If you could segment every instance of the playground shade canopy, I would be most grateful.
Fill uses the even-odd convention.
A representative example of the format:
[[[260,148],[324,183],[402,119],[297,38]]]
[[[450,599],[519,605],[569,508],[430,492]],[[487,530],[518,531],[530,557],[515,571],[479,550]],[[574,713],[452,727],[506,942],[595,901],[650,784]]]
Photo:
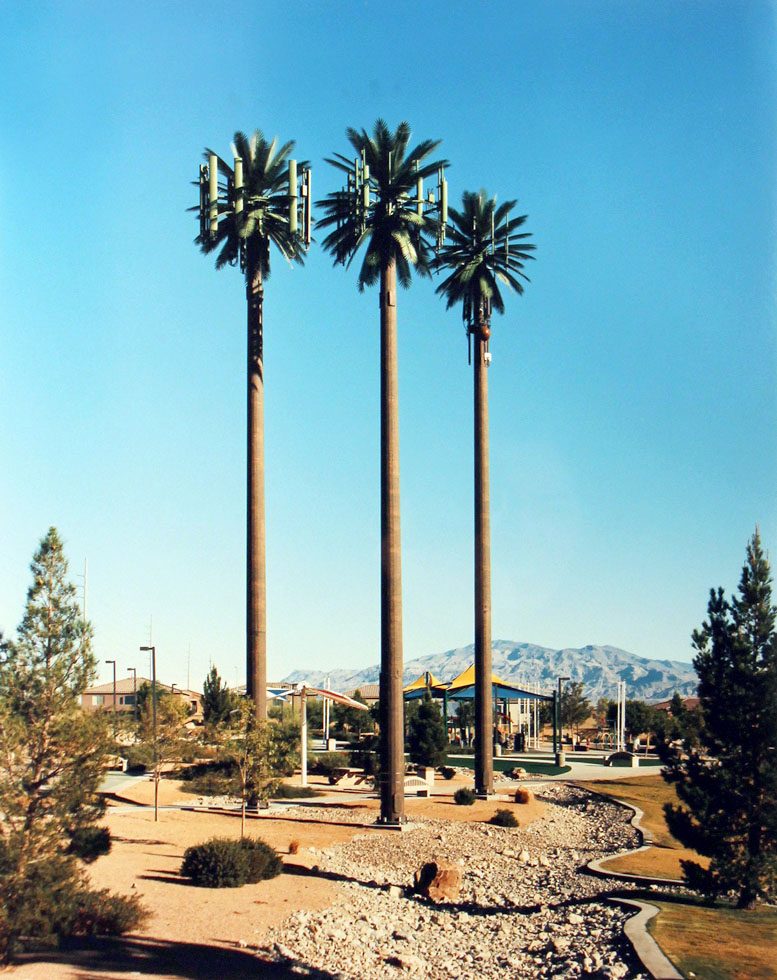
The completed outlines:
[[[432,697],[442,698],[449,685],[440,681],[430,672],[426,671],[415,680],[403,688],[404,700],[410,700],[422,698],[428,690]]]
[[[294,690],[286,693],[298,695],[303,694],[307,697],[319,697],[339,703],[356,709],[368,711],[369,707],[361,702],[354,699],[344,694],[326,689],[317,688],[302,684],[296,686]]]
[[[492,697],[507,700],[524,699],[531,700],[552,701],[552,695],[545,695],[524,689],[506,682],[492,673]],[[454,700],[467,700],[475,697],[475,665],[472,664],[446,686],[447,699]]]

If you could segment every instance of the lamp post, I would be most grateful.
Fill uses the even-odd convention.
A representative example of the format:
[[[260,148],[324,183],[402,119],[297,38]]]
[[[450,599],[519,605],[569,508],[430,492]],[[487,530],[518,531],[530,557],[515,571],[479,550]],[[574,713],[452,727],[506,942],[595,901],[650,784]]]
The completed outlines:
[[[137,720],[138,715],[137,706],[137,669],[133,667],[127,668],[128,672],[131,672],[133,676],[133,717]]]
[[[117,706],[116,701],[117,697],[116,680],[116,661],[115,660],[105,660],[105,664],[112,664],[113,668],[113,688],[112,693],[113,701],[112,705],[113,711],[113,734],[115,739],[117,731]]]
[[[558,679],[558,689],[556,702],[556,706],[558,713],[558,733],[559,731],[558,747],[556,755],[556,764],[561,766],[564,762],[563,737],[563,727],[561,701],[562,697],[562,682],[570,680],[570,676],[560,676]]]
[[[155,646],[140,646],[140,652],[151,652],[152,666],[152,720],[153,742],[154,782],[154,820],[158,823],[158,796],[159,778],[157,732],[157,699],[156,676],[156,653]]]

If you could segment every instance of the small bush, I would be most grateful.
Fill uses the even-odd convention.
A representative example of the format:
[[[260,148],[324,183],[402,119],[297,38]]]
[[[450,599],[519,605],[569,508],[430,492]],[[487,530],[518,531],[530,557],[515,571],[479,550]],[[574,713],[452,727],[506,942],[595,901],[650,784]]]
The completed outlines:
[[[278,876],[282,869],[282,861],[274,849],[261,839],[244,838],[238,842],[245,855],[247,866],[247,883],[254,883]]]
[[[332,775],[334,771],[348,767],[349,761],[348,755],[343,752],[326,752],[315,756],[311,761],[310,767],[310,771],[314,773],[326,776]]]
[[[353,750],[350,755],[350,763],[352,767],[363,769],[365,775],[375,775],[379,770],[377,749],[379,740],[377,736],[371,735],[367,735],[359,742],[354,744]]]
[[[74,830],[71,834],[71,840],[66,852],[79,858],[87,863],[91,863],[99,857],[108,853],[111,848],[111,837],[109,829],[104,827],[82,827]]]
[[[150,769],[153,763],[153,753],[151,747],[143,744],[136,744],[122,747],[121,753],[127,760],[127,772],[131,774],[137,774],[142,773]]]
[[[190,878],[195,885],[202,887],[236,887],[274,877],[280,873],[282,863],[275,851],[262,840],[247,838],[239,839],[213,838],[203,844],[186,849],[180,873]]]
[[[107,889],[92,891],[81,891],[76,897],[71,920],[65,934],[76,937],[106,935],[121,935],[137,929],[148,918],[149,912],[142,904],[138,896],[127,896],[110,893]]]
[[[454,767],[448,766],[441,766],[439,771],[443,777],[447,780],[451,780],[455,777],[456,771]]]
[[[511,828],[518,827],[519,823],[514,814],[511,810],[504,808],[496,810],[496,812],[489,822],[494,825],[502,827]]]
[[[300,842],[296,839],[292,839],[289,844],[289,854],[294,855],[298,854],[300,847]]]
[[[321,792],[313,787],[308,786],[304,787],[280,783],[271,795],[273,799],[288,799],[311,798],[321,795]]]
[[[204,796],[234,796],[239,795],[239,787],[233,778],[216,773],[208,773],[195,778],[185,783],[181,788],[183,792]]]
[[[533,795],[530,790],[520,786],[515,792],[514,798],[516,803],[521,804],[529,804],[533,799]]]
[[[231,777],[237,775],[237,765],[231,760],[212,761],[200,761],[181,770],[179,777],[184,782],[197,780],[201,777],[215,775],[225,777]]]
[[[474,805],[476,798],[476,796],[473,790],[465,787],[461,787],[455,792],[453,797],[454,801],[457,805]]]

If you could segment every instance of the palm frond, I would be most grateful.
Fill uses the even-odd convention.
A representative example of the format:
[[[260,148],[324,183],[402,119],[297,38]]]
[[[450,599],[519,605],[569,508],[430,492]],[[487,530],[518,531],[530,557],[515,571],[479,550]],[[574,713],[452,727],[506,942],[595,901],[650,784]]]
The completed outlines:
[[[500,314],[504,312],[504,303],[500,283],[521,295],[524,290],[521,280],[529,281],[523,270],[524,262],[533,258],[532,252],[537,246],[525,241],[531,233],[514,234],[526,221],[527,215],[509,218],[518,201],[510,200],[500,204],[484,190],[462,192],[461,209],[449,208],[448,240],[433,263],[435,271],[448,273],[446,277],[437,287],[436,293],[444,297],[448,308],[461,303],[464,320],[470,324],[489,307]]]

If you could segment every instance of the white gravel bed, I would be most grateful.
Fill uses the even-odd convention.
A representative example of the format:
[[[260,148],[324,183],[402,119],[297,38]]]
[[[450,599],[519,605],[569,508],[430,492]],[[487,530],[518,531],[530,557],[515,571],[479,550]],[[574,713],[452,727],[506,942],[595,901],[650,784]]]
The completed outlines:
[[[270,934],[260,955],[288,964],[295,972],[357,980],[406,975],[421,978],[509,978],[592,977],[613,980],[644,978],[621,929],[628,914],[598,898],[623,882],[592,877],[578,870],[591,859],[636,846],[637,836],[624,809],[564,783],[551,783],[536,792],[547,804],[545,817],[524,828],[508,829],[484,825],[420,819],[408,833],[368,832],[349,843],[313,853],[322,872],[342,878],[345,901],[323,911],[295,913]],[[460,902],[435,905],[405,892],[419,866],[435,857],[462,864],[463,882]],[[338,811],[338,820],[352,815]]]

